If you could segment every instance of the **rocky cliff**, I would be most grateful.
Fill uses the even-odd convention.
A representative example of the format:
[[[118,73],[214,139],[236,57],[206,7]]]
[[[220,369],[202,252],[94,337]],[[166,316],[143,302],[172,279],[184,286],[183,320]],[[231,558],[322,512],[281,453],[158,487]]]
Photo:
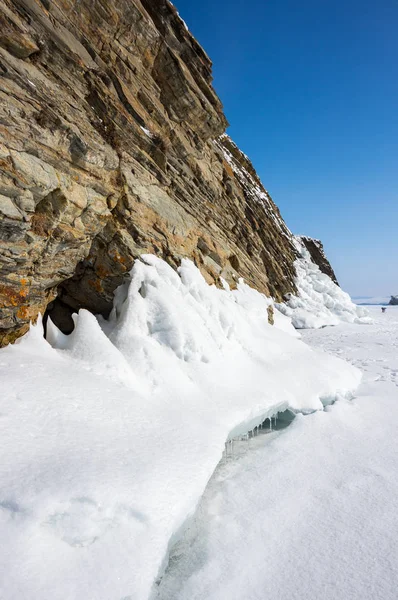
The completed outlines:
[[[297,256],[292,237],[250,163],[225,133],[227,124],[221,104],[212,87],[211,61],[189,32],[171,3],[164,0],[1,0],[0,17],[0,345],[12,341],[27,330],[29,321],[45,310],[65,333],[73,328],[71,313],[82,307],[107,316],[114,292],[131,268],[136,257],[145,252],[157,253],[175,267],[182,256],[193,259],[209,282],[218,283],[221,276],[232,284],[240,276],[259,290],[280,300],[286,292],[295,292],[293,262]]]
[[[319,268],[321,272],[329,276],[332,281],[336,284],[339,285],[334,271],[330,263],[325,254],[323,245],[321,241],[307,236],[297,236],[300,242],[308,251],[310,255],[311,259]]]

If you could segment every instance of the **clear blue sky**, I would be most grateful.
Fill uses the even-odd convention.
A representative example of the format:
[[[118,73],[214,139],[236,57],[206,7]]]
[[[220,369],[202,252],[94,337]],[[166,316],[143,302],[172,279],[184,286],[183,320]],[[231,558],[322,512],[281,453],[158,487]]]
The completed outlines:
[[[387,295],[398,291],[398,0],[251,0],[175,0],[176,6],[192,32],[213,60],[214,85],[223,103],[230,126],[228,132],[249,157],[292,231],[321,238],[343,288],[353,295]]]

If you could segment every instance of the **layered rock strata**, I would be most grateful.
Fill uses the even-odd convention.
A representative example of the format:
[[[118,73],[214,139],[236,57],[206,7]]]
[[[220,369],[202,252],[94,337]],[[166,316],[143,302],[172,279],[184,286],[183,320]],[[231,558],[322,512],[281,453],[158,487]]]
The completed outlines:
[[[313,262],[318,266],[321,272],[329,276],[332,281],[337,285],[339,285],[337,278],[333,269],[330,263],[325,254],[323,245],[321,241],[307,236],[297,236],[301,244],[305,246],[309,253]]]
[[[154,252],[176,267],[183,256],[192,258],[208,281],[218,284],[221,277],[232,285],[239,277],[266,294],[281,300],[285,293],[295,291],[293,263],[296,257],[292,236],[249,161],[225,133],[227,124],[220,101],[212,88],[211,61],[187,29],[173,5],[166,0],[3,0],[0,7],[0,344],[5,345],[26,331],[30,320],[47,310],[65,333],[72,329],[71,313],[83,307],[106,316],[110,309],[115,288],[122,283],[140,253]]]

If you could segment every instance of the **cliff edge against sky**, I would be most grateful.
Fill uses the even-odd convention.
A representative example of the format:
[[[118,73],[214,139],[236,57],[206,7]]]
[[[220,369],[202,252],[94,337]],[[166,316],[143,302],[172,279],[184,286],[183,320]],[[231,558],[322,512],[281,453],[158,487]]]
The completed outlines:
[[[106,316],[111,309],[114,290],[121,284],[140,253],[154,253],[176,267],[183,256],[193,259],[208,282],[219,283],[221,277],[232,284],[241,276],[250,285],[281,302],[285,293],[296,292],[294,262],[298,254],[289,231],[250,162],[225,133],[227,122],[219,99],[212,88],[211,61],[187,29],[173,5],[166,0],[83,0],[77,4],[71,0],[4,0],[0,12],[0,345],[14,340],[26,331],[30,321],[46,311],[66,334],[73,329],[72,313],[83,307]]]

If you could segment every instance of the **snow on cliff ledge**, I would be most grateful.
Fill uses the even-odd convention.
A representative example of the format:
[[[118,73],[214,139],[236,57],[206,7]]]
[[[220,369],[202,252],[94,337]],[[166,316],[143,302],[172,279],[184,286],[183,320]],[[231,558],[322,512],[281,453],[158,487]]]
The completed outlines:
[[[93,315],[83,310],[75,317],[75,332],[66,337],[50,324],[46,341],[39,323],[19,343],[0,350],[0,537],[0,598],[33,598],[45,600],[127,599],[146,600],[168,554],[168,550],[188,516],[192,514],[220,458],[227,439],[253,428],[267,417],[285,409],[306,412],[323,409],[323,403],[354,390],[360,381],[360,372],[343,361],[314,350],[278,327],[293,330],[285,317],[278,315],[276,327],[267,324],[268,299],[241,283],[235,292],[208,286],[191,262],[183,261],[178,273],[154,256],[146,256],[134,263],[130,284],[118,289],[110,321],[99,323]]]
[[[319,268],[312,260],[308,251],[298,237],[295,237],[295,244],[300,256],[294,263],[297,275],[295,280],[298,295],[289,295],[286,303],[277,305],[278,309],[286,316],[290,317],[294,327],[298,329],[317,328],[332,325],[336,325],[342,321],[353,323],[368,323],[372,321],[368,315],[368,311],[362,307],[355,305],[348,294],[341,289],[329,276],[321,272]]]

